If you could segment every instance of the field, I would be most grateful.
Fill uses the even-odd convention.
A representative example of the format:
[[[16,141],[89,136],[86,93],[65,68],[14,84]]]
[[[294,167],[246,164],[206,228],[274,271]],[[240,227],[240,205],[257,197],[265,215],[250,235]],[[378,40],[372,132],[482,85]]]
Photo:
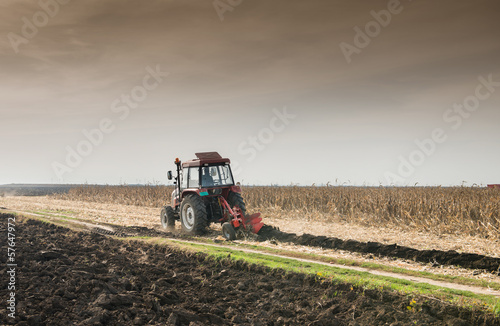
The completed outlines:
[[[243,194],[249,210],[262,212],[266,215],[278,216],[282,218],[303,219],[310,221],[340,221],[369,226],[388,226],[406,230],[416,230],[426,232],[475,236],[496,240],[500,240],[500,190],[476,187],[409,187],[405,188],[389,187],[243,187]],[[155,207],[160,207],[170,202],[169,195],[174,188],[155,185],[140,187],[116,186],[98,186],[87,185],[73,188],[64,194],[57,195],[56,198],[86,201]]]
[[[26,289],[18,298],[20,302],[19,325],[45,324],[49,325],[78,323],[82,325],[233,325],[354,325],[411,324],[430,325],[475,323],[495,324],[494,319],[462,309],[450,307],[438,301],[415,299],[380,290],[370,290],[344,283],[330,282],[317,276],[306,275],[222,258],[216,258],[164,246],[148,244],[136,241],[126,242],[91,233],[78,233],[53,225],[31,220],[18,220],[22,225],[18,235],[23,240],[18,248],[26,254],[18,285]],[[4,319],[6,313],[0,308]],[[0,293],[6,294],[3,287]]]
[[[267,224],[257,236],[232,242],[220,242],[220,226],[213,226],[205,236],[189,237],[178,231],[168,233],[159,226],[159,208],[167,203],[172,188],[158,185],[140,186],[102,186],[82,185],[59,191],[47,191],[44,196],[0,196],[1,238],[2,252],[6,252],[6,218],[16,216],[17,251],[22,258],[19,263],[17,323],[28,325],[46,324],[117,325],[477,325],[500,325],[500,257],[498,208],[500,192],[494,189],[471,188],[251,187],[243,187],[248,211],[262,211]],[[2,305],[0,318],[5,318],[7,312]],[[0,292],[3,299],[8,294],[3,287]],[[1,325],[13,321],[0,319]],[[4,267],[6,255],[1,258]]]

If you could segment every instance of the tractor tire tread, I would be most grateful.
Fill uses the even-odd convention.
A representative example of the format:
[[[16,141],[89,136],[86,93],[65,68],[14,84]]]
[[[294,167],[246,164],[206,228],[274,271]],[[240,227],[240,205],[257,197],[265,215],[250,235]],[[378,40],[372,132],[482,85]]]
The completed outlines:
[[[171,228],[175,228],[175,220],[176,218],[174,209],[170,206],[164,206],[161,213],[162,225],[165,229]],[[166,216],[165,220],[164,216]]]
[[[239,193],[234,192],[230,192],[228,196],[228,202],[231,207],[238,206],[242,212],[245,217],[246,215],[246,206],[243,198],[241,194]]]
[[[185,197],[183,201],[188,200],[191,204],[195,212],[195,220],[193,228],[190,233],[197,235],[201,235],[205,233],[208,225],[207,212],[205,204],[200,196],[192,194]],[[181,210],[182,212],[182,207]]]

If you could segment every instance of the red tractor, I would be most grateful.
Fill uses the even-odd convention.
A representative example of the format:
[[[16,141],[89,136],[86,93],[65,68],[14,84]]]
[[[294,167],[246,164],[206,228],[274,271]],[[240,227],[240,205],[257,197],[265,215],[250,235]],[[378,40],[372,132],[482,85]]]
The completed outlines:
[[[196,153],[197,158],[183,163],[177,158],[175,162],[177,169],[177,175],[174,183],[176,187],[171,196],[171,206],[163,207],[161,213],[161,222],[164,229],[174,229],[176,220],[180,220],[183,231],[189,234],[198,235],[203,234],[211,222],[221,223],[224,237],[229,240],[236,240],[236,233],[240,230],[258,233],[263,225],[260,213],[247,216],[245,204],[241,194],[241,187],[235,185],[228,158],[223,158],[216,152],[207,152],[203,153]],[[172,171],[168,171],[167,176],[169,180],[173,180]]]

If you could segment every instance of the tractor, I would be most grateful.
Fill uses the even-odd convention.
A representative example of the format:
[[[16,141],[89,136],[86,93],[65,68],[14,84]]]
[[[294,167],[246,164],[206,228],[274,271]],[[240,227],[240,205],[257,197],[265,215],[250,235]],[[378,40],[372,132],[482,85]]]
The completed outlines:
[[[175,189],[171,195],[171,206],[163,206],[161,213],[161,223],[163,228],[172,231],[175,227],[175,222],[179,220],[183,231],[188,234],[195,235],[204,234],[211,223],[221,223],[223,236],[228,240],[235,240],[238,232],[249,232],[257,234],[263,225],[261,215],[257,213],[247,216],[245,204],[241,194],[241,187],[234,182],[229,159],[221,157],[217,152],[195,153],[197,159],[182,162],[176,157],[175,162],[177,173],[174,181]],[[169,181],[173,179],[172,171],[167,171],[167,177]]]

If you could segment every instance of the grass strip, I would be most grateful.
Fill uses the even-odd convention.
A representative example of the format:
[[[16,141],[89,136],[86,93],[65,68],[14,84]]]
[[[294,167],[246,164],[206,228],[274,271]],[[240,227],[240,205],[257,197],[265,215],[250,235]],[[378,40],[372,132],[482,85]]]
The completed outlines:
[[[440,274],[424,271],[409,270],[404,268],[391,266],[375,263],[359,261],[351,259],[329,257],[324,255],[311,253],[306,253],[282,249],[272,248],[265,246],[252,245],[233,242],[225,242],[224,245],[236,248],[242,248],[256,250],[296,258],[315,260],[322,262],[348,266],[359,267],[365,268],[371,270],[375,270],[400,274],[409,276],[420,277],[449,283],[481,287],[498,291],[500,291],[500,283],[483,280],[474,279],[461,276],[457,276]],[[210,239],[192,239],[196,241],[209,244],[218,244]]]

